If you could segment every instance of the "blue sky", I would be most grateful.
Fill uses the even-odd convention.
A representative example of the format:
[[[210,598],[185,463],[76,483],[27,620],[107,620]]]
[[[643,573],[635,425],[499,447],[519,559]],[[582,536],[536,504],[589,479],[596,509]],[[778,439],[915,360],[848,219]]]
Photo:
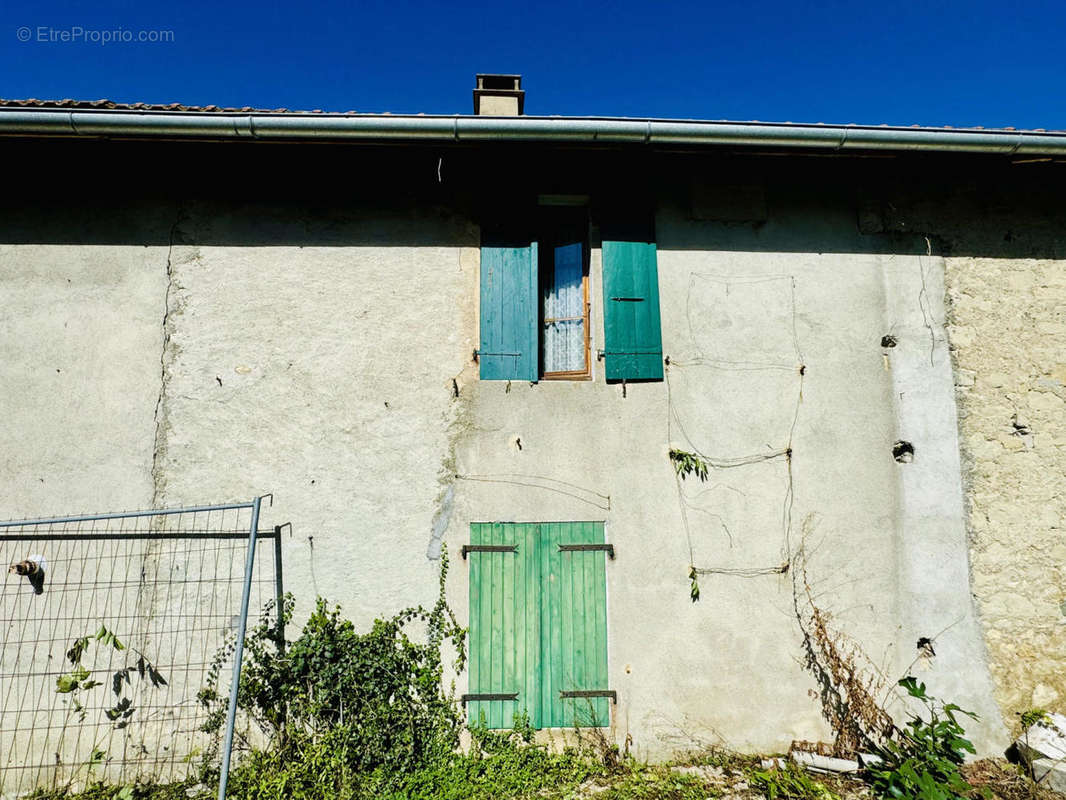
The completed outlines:
[[[6,0],[0,12],[0,97],[68,98],[404,113],[469,113],[475,72],[518,72],[524,76],[528,114],[597,115],[812,122],[1066,128],[1066,71],[1062,35],[1066,7],[1049,3],[970,3],[756,2],[556,2],[496,3],[363,0],[330,4],[308,0],[283,4],[264,2],[38,2]],[[170,43],[100,42],[106,32],[173,31]],[[61,41],[64,32],[79,29],[98,41]]]

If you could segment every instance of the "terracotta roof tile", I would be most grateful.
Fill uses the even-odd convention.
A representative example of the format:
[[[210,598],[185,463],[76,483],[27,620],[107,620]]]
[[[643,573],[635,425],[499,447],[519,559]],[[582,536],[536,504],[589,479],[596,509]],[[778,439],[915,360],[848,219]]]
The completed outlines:
[[[309,113],[282,108],[270,109],[262,109],[246,106],[240,108],[212,105],[202,106],[186,105],[178,103],[162,104],[153,104],[141,102],[131,103],[119,103],[105,99],[92,101],[68,99],[56,100],[41,100],[30,98],[28,99],[0,99],[0,108],[55,108],[89,110],[173,111],[205,113]],[[356,112],[344,112],[351,114]]]

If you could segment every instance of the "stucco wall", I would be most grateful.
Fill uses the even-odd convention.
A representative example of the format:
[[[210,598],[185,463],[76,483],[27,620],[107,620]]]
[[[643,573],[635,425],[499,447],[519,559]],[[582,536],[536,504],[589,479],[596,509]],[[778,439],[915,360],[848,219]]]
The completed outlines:
[[[1031,520],[1008,513],[999,470],[1010,470],[1057,559],[1048,499],[1056,489],[1054,419],[1060,364],[1053,359],[1055,263],[967,259],[885,217],[870,230],[847,180],[835,189],[808,182],[767,181],[752,222],[722,198],[734,195],[711,177],[704,195],[719,198],[694,215],[686,181],[660,192],[657,220],[664,354],[671,358],[664,383],[607,385],[597,362],[592,382],[481,383],[475,362],[480,234],[471,213],[418,198],[384,208],[369,202],[319,205],[220,198],[140,207],[133,232],[98,211],[110,234],[90,236],[26,212],[41,241],[8,244],[0,251],[14,303],[0,312],[0,335],[9,351],[0,398],[16,422],[3,431],[13,453],[0,476],[10,515],[246,499],[269,490],[277,499],[262,523],[293,522],[284,544],[286,583],[305,615],[317,594],[339,603],[358,624],[434,597],[440,540],[451,553],[450,600],[467,622],[467,564],[458,556],[473,521],[603,520],[618,557],[607,568],[610,688],[619,692],[612,735],[651,757],[710,741],[748,749],[782,749],[793,739],[829,738],[803,658],[794,604],[796,569],[773,573],[806,542],[815,597],[891,679],[917,667],[934,692],[983,714],[973,736],[985,753],[1004,743],[969,584],[964,486],[957,430],[970,465],[975,582],[1001,691],[1010,708],[1008,648],[1034,641],[1050,655],[1060,598],[1047,576],[1038,612],[1016,590],[1039,562],[1016,544],[1032,540]],[[667,454],[671,447],[704,452],[727,463],[702,484],[676,481]],[[592,232],[592,348],[603,343],[599,252]],[[1034,432],[1031,450],[1000,412],[1008,383]],[[945,269],[952,306],[953,379],[943,305]],[[935,637],[937,657],[914,664],[919,637]],[[912,463],[895,462],[891,445],[902,438],[915,444]],[[689,601],[689,567],[703,568],[700,603]],[[986,509],[1015,521],[982,529],[974,519]],[[991,311],[1006,325],[1027,328],[1013,339],[996,336]],[[1010,293],[1002,304],[994,271],[1011,268]],[[72,374],[60,393],[51,382],[68,376],[53,354],[65,352]],[[955,236],[977,217],[964,207],[955,218]],[[80,393],[101,406],[87,417],[73,397]],[[955,419],[955,381],[963,385],[961,424]],[[1052,671],[1025,673],[1054,690]],[[1022,370],[1032,351],[1047,362]],[[991,252],[992,244],[978,240],[969,251]]]
[[[160,393],[163,304],[167,247],[138,244],[60,244],[43,235],[43,241],[0,245],[0,445],[0,516],[16,519],[150,506],[153,498],[152,471],[156,408]],[[77,764],[86,760],[88,744],[55,736],[61,719],[49,717],[48,708],[65,715],[69,706],[55,694],[56,676],[65,668],[65,653],[77,636],[94,633],[102,619],[134,606],[138,593],[115,576],[116,566],[99,558],[99,547],[80,547],[70,542],[51,549],[44,542],[3,542],[3,588],[0,603],[0,663],[6,687],[0,712],[0,767],[43,765],[39,777],[46,778],[58,761]],[[36,596],[26,579],[7,574],[7,565],[42,552],[62,588]],[[0,774],[0,792],[10,792],[29,775],[16,770]],[[78,590],[95,581],[110,582],[88,602],[88,594]],[[79,629],[93,623],[78,623],[89,613],[99,614],[92,631]],[[46,586],[51,589],[51,574],[46,573]]]
[[[451,380],[472,357],[471,326],[476,265],[460,260],[461,245],[478,241],[470,224],[434,213],[318,215],[293,207],[250,207],[233,210],[190,209],[179,228],[172,263],[166,389],[164,395],[158,501],[167,507],[194,503],[204,496],[247,498],[270,490],[279,501],[264,511],[264,524],[292,521],[294,534],[283,543],[286,585],[307,604],[317,594],[343,604],[347,614],[364,623],[377,615],[433,600],[436,566],[425,558],[428,536],[449,455],[449,426],[458,406]]]
[[[917,668],[932,690],[980,712],[985,722],[970,732],[985,753],[1004,744],[999,712],[992,700],[981,637],[968,587],[966,531],[951,369],[943,323],[943,262],[910,252],[882,252],[857,230],[854,205],[844,196],[772,188],[769,220],[755,225],[693,220],[685,204],[667,196],[656,219],[664,352],[670,359],[666,382],[622,386],[603,383],[471,384],[470,427],[460,436],[455,507],[448,536],[455,564],[469,521],[603,519],[619,557],[608,564],[609,676],[619,695],[613,735],[643,755],[663,756],[673,749],[715,742],[747,749],[784,749],[794,739],[832,738],[810,693],[817,685],[803,666],[794,599],[796,573],[702,575],[700,601],[688,599],[688,568],[765,572],[796,557],[808,521],[808,567],[817,601],[892,680]],[[667,454],[672,446],[742,463],[711,470],[708,483],[683,482],[680,495]],[[598,250],[592,255],[593,341],[602,341]],[[919,456],[909,465],[895,462],[891,446],[902,437],[913,441]],[[938,656],[916,665],[916,643],[921,636],[936,638]],[[455,580],[456,607],[466,606],[466,585]],[[890,352],[880,346],[887,332],[899,342]],[[780,452],[792,448],[791,466]]]
[[[0,491],[7,519],[93,511],[102,508],[139,508],[151,505],[154,415],[160,389],[163,304],[167,247],[135,244],[56,244],[47,243],[0,244],[0,352],[0,381],[4,424],[0,426]]]

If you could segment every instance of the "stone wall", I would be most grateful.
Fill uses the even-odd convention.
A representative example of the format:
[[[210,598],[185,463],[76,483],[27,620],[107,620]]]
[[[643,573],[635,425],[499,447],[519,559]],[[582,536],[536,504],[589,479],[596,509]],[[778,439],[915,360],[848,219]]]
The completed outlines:
[[[991,668],[1000,704],[1009,723],[1016,713],[1037,706],[1061,711],[1066,701],[1066,543],[1063,520],[1066,509],[1066,265],[1059,259],[957,257],[946,259],[949,334],[954,354],[962,449],[967,470],[973,589],[984,625]]]

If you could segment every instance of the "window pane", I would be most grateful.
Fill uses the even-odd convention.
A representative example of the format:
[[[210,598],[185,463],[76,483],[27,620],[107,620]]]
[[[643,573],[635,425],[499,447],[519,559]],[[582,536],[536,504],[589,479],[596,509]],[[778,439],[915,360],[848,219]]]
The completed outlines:
[[[583,265],[582,245],[578,243],[555,246],[553,254],[553,267],[550,284],[545,288],[544,303],[544,369],[545,373],[573,371],[582,371],[586,370]]]

